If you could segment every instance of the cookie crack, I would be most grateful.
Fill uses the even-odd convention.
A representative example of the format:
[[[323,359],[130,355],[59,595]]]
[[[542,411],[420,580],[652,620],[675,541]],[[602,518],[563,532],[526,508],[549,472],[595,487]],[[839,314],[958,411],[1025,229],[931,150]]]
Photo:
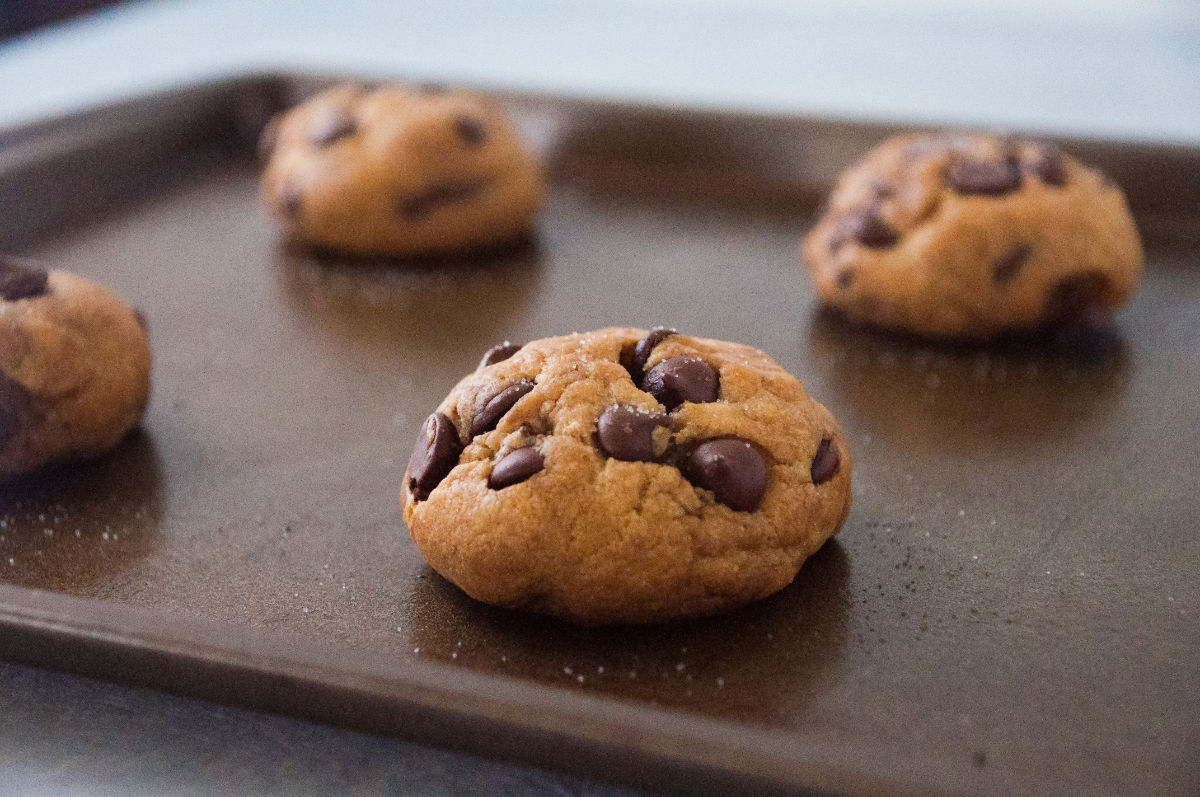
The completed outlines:
[[[442,182],[400,198],[398,202],[398,209],[401,216],[409,221],[421,221],[446,207],[475,199],[481,194],[494,182],[494,177],[486,177]]]

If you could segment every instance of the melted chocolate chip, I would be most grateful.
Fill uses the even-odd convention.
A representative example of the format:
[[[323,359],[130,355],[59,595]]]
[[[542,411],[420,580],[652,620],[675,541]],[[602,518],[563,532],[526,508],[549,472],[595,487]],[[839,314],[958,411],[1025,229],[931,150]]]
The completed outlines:
[[[354,135],[358,129],[357,123],[352,116],[340,111],[331,111],[316,118],[311,124],[308,134],[309,141],[315,146],[323,148],[330,146],[341,139]]]
[[[847,235],[866,247],[873,248],[885,248],[894,245],[899,239],[899,232],[879,216],[877,209],[869,208],[852,215],[847,219],[844,230]]]
[[[134,309],[135,320],[144,333],[149,333],[148,320],[145,314],[139,309]]]
[[[409,486],[416,500],[425,500],[457,463],[462,449],[456,428],[446,415],[435,413],[430,415],[422,425],[409,462]]]
[[[488,488],[499,490],[511,485],[525,481],[543,469],[545,464],[544,458],[540,451],[535,447],[530,446],[512,451],[496,463],[488,479]]]
[[[675,329],[663,327],[654,327],[641,339],[634,345],[623,350],[621,356],[621,363],[630,374],[635,384],[640,385],[644,376],[644,369],[645,363],[653,349],[670,335],[677,334]]]
[[[597,435],[601,449],[610,457],[625,461],[653,461],[657,459],[653,437],[654,429],[670,425],[668,418],[663,415],[644,411],[632,406],[623,404],[609,407],[597,421]]]
[[[1025,165],[1026,170],[1037,177],[1047,185],[1058,187],[1065,185],[1066,181],[1066,170],[1064,158],[1060,150],[1052,145],[1042,145],[1038,154],[1035,159]]]
[[[825,438],[819,444],[812,461],[810,469],[811,480],[814,485],[820,485],[832,478],[837,472],[840,466],[840,453],[835,443],[829,438]]]
[[[1110,288],[1109,278],[1098,272],[1084,272],[1060,281],[1051,292],[1046,303],[1045,321],[1050,324],[1063,324],[1086,327],[1100,327],[1107,320],[1110,312],[1105,300]]]
[[[475,414],[472,420],[470,432],[472,437],[494,429],[502,418],[517,402],[522,397],[534,389],[533,382],[523,381],[508,386],[493,394],[484,401],[481,408]]]
[[[1010,282],[1028,260],[1033,251],[1030,245],[1022,243],[1016,246],[1008,253],[995,262],[993,266],[993,281],[998,285],[1004,285]]]
[[[758,508],[766,491],[768,476],[768,467],[761,454],[747,442],[736,438],[720,438],[700,443],[688,457],[685,475],[694,485],[712,491],[717,501],[737,511],[752,511]]]
[[[478,179],[444,183],[410,195],[401,199],[398,206],[399,213],[403,218],[413,221],[421,220],[447,205],[470,200],[483,191],[487,184],[486,180]]]
[[[1007,161],[981,160],[958,157],[950,162],[946,172],[946,181],[955,192],[965,195],[1002,196],[1017,190],[1021,183],[1021,174],[1014,164]]]
[[[13,301],[38,297],[49,293],[48,272],[42,269],[30,267],[16,260],[0,256],[0,300]]]
[[[716,401],[718,396],[718,374],[712,367],[699,358],[680,356],[664,360],[646,372],[640,388],[652,395],[670,411],[685,402],[702,403]]]
[[[457,116],[454,120],[454,128],[460,139],[470,146],[475,147],[482,146],[486,140],[486,132],[483,124],[478,118],[467,116]]]
[[[835,280],[837,287],[842,290],[848,289],[853,283],[856,277],[855,272],[851,269],[847,268],[840,271],[836,275]]]
[[[416,86],[418,93],[426,95],[441,95],[447,93],[447,89],[444,84],[433,82],[424,82]]]
[[[522,345],[504,341],[504,342],[492,347],[485,353],[476,370],[479,370],[488,366],[508,359],[521,349]]]
[[[644,367],[646,361],[656,346],[670,336],[677,333],[675,329],[663,327],[653,327],[634,347],[634,362],[640,367]]]

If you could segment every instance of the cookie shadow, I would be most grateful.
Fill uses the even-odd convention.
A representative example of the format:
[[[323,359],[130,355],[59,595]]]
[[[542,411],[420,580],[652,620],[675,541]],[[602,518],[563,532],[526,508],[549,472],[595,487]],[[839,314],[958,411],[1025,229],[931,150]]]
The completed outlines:
[[[794,581],[780,592],[747,606],[711,616],[651,625],[625,625],[585,628],[546,616],[494,607],[475,601],[428,568],[415,583],[409,597],[410,640],[420,655],[472,668],[552,685],[693,710],[712,716],[759,721],[800,715],[841,658],[848,635],[851,567],[845,551],[835,538],[806,561]]]
[[[1129,349],[1115,324],[1091,330],[1065,328],[982,343],[938,342],[859,325],[826,308],[813,315],[808,336],[809,362],[822,397],[838,413],[848,410],[854,417],[847,420],[877,437],[886,437],[913,450],[953,446],[962,453],[977,450],[980,455],[1017,450],[1028,452],[1057,446],[1094,424],[1102,424],[1127,390],[1129,378]]]
[[[473,367],[481,353],[503,339],[521,340],[528,334],[524,322],[534,301],[545,258],[543,242],[531,234],[501,245],[455,253],[409,258],[353,257],[282,243],[275,255],[275,270],[282,299],[297,313],[301,323],[315,334],[343,338],[357,347],[368,347],[391,354],[399,351],[408,356],[424,353],[440,362],[454,361],[456,352],[468,352],[462,362]]]
[[[160,458],[152,437],[140,427],[129,434],[113,451],[93,460],[61,464],[3,485],[0,496],[0,579],[7,583],[71,594],[94,594],[96,586],[153,552],[158,544],[163,508]]]

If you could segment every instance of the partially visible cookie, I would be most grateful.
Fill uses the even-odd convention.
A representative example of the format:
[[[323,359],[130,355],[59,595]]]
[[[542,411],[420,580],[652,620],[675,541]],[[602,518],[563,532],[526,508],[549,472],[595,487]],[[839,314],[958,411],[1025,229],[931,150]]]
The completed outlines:
[[[474,373],[463,379],[424,424],[410,460],[403,488],[404,514],[414,542],[434,569],[480,601],[552,614],[581,623],[648,622],[708,613],[765,597],[791,583],[803,561],[840,529],[850,505],[851,461],[845,439],[832,415],[767,355],[748,346],[681,335],[667,329],[644,330],[615,328],[493,348]]]
[[[44,271],[27,262],[0,256],[0,480],[20,475],[57,461],[94,457],[112,449],[139,421],[147,404],[150,390],[150,354],[143,319],[107,289],[87,279],[59,270]]]
[[[344,85],[319,94],[271,121],[261,135],[260,152],[266,163],[261,185],[262,200],[290,238],[318,246],[355,254],[413,255],[474,248],[507,242],[528,231],[543,200],[544,182],[539,161],[525,148],[504,109],[496,102],[476,93],[396,85],[377,88]]]
[[[979,132],[899,136],[885,141],[842,175],[828,200],[828,208],[804,241],[803,255],[821,300],[856,320],[938,338],[983,338],[1066,323],[1098,324],[1130,299],[1140,279],[1144,259],[1139,236],[1121,190],[1106,177],[1049,144]]]

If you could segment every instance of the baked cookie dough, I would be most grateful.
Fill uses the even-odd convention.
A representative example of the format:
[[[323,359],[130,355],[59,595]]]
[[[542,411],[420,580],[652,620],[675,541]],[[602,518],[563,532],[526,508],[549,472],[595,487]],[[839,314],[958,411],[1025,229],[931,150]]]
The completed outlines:
[[[651,622],[710,613],[768,596],[792,582],[803,561],[839,530],[850,508],[852,463],[846,441],[832,415],[767,355],[747,346],[677,334],[673,330],[612,328],[493,348],[475,372],[462,380],[423,425],[406,472],[403,490],[404,515],[413,539],[430,566],[479,601],[551,614],[584,624]]]
[[[539,162],[527,151],[501,105],[485,97],[468,91],[445,91],[431,87],[390,86],[377,88],[344,85],[326,91],[273,119],[260,136],[260,155],[267,161],[260,188],[266,206],[290,238],[323,248],[349,253],[406,256],[484,247],[514,240],[529,229],[543,199],[544,182]]]
[[[1140,278],[1144,258],[1139,236],[1121,190],[1106,177],[1048,144],[979,132],[899,136],[885,141],[842,175],[829,198],[827,210],[803,242],[804,258],[821,300],[856,320],[936,338],[979,339],[1063,324],[1099,325],[1131,298]]]
[[[0,480],[24,474],[58,461],[95,457],[111,449],[138,423],[148,402],[150,387],[150,354],[143,318],[103,286],[61,270],[43,270],[26,261],[0,256]]]

